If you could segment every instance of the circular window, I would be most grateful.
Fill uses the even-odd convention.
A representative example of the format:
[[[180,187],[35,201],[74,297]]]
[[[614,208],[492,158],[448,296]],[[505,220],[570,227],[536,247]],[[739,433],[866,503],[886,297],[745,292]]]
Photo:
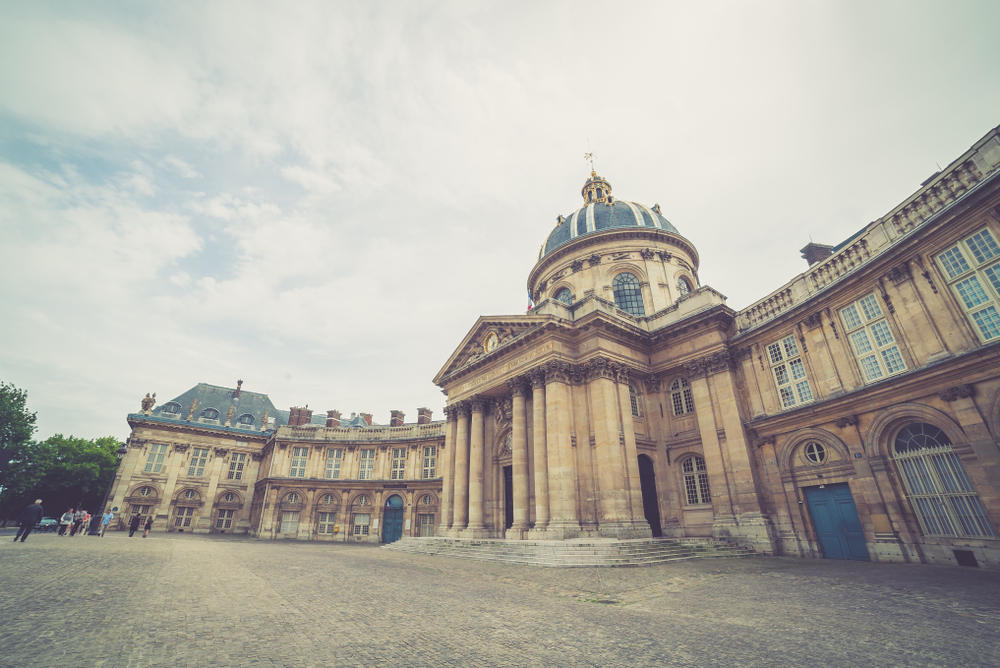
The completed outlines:
[[[564,287],[557,291],[555,295],[555,299],[569,305],[573,303],[571,291],[567,288]]]
[[[328,494],[323,497],[323,503],[326,505],[332,505],[333,503],[333,496],[330,494]]]
[[[815,464],[821,464],[825,462],[827,457],[826,448],[818,442],[809,442],[805,448],[805,456],[808,461]]]
[[[227,493],[224,497],[224,501],[227,502],[232,502],[236,500],[235,494],[231,493]]]
[[[152,492],[152,488],[150,487],[143,487],[140,491],[140,495],[144,497],[146,497],[150,496]]]
[[[195,494],[194,490],[190,490],[185,491],[184,496],[185,499],[190,499],[194,498]]]
[[[363,506],[368,505],[369,500],[367,496],[366,495],[362,495],[356,498],[356,505]]]
[[[432,504],[432,500],[430,496],[429,495],[425,495],[422,499],[422,505],[427,506],[433,505]]]
[[[289,503],[297,503],[299,499],[299,497],[297,493],[291,493],[287,495],[286,500]]]

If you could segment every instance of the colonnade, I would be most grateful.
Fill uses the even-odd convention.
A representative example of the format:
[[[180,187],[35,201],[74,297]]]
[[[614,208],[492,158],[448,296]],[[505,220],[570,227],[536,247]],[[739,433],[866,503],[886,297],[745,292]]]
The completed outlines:
[[[634,432],[632,427],[628,387],[629,369],[600,356],[584,364],[575,365],[553,360],[510,380],[505,385],[448,405],[441,517],[437,535],[470,538],[494,537],[554,539],[570,538],[581,534],[579,489],[593,490],[598,500],[598,534],[619,537],[637,537],[651,535],[644,517]],[[506,532],[498,515],[491,524],[484,520],[484,473],[492,459],[492,447],[486,447],[487,419],[497,401],[509,395],[511,402],[511,448],[513,524]],[[583,392],[590,409],[586,415],[573,414],[575,392]],[[580,458],[586,458],[586,469],[595,471],[596,482],[582,480]],[[579,448],[590,448],[591,452],[579,456]],[[528,404],[530,399],[531,417],[529,435]],[[529,506],[532,494],[534,498],[533,515]]]

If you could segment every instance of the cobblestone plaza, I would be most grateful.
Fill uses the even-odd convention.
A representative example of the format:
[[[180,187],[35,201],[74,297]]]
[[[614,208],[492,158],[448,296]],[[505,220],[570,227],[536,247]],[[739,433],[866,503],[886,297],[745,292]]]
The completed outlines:
[[[34,534],[24,543],[13,543],[10,529],[0,531],[0,621],[0,668],[195,666],[428,666],[1000,666],[995,630],[1000,620],[1000,572],[958,567],[777,558],[727,559],[619,569],[557,569],[493,564],[392,552],[370,545],[259,541],[242,536],[154,535],[147,539],[116,532],[99,539],[86,536],[63,540],[52,534]]]

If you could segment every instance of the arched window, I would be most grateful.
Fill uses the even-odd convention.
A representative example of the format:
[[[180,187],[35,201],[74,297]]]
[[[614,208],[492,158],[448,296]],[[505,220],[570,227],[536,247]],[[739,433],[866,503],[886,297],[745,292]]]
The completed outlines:
[[[151,487],[143,487],[140,491],[140,496],[147,497],[151,495],[153,491]]]
[[[674,416],[678,416],[693,412],[694,408],[692,395],[689,383],[685,378],[677,378],[671,385],[671,398]]]
[[[707,504],[711,503],[709,484],[705,460],[699,456],[693,456],[683,461],[682,466],[686,496],[688,505]]]
[[[635,417],[640,417],[641,413],[639,404],[639,400],[637,392],[634,386],[630,384],[628,387],[629,391],[630,402],[632,415]]]
[[[679,276],[677,285],[679,292],[680,296],[683,296],[689,294],[691,290],[690,286],[686,278]]]
[[[246,413],[248,414],[242,414],[238,419],[238,427],[243,428],[252,428],[255,422],[255,419],[253,415]]]
[[[162,406],[161,411],[161,415],[167,417],[173,417],[179,415],[181,412],[181,407],[179,403],[175,402],[168,402]]]
[[[621,273],[614,278],[613,283],[613,293],[615,304],[622,310],[634,316],[640,317],[645,315],[640,285],[638,279],[633,275],[629,273]]]
[[[571,291],[567,288],[564,287],[557,291],[555,295],[555,299],[569,305],[573,303]]]
[[[236,501],[236,495],[233,493],[226,493],[223,498],[223,501],[227,503],[231,503]]]
[[[293,493],[288,494],[285,499],[287,503],[296,503],[300,500],[298,494],[293,492]]]
[[[428,495],[424,495],[422,498],[421,504],[425,506],[429,506],[433,504],[432,496]]]
[[[189,489],[184,492],[184,498],[189,500],[195,498],[195,494],[196,494],[194,490]]]
[[[219,417],[219,410],[212,408],[208,408],[203,410],[200,416],[202,420],[211,421],[217,421]]]
[[[361,495],[356,498],[355,504],[359,506],[363,506],[368,505],[369,501],[367,495]]]
[[[326,494],[323,498],[323,504],[326,505],[332,505],[333,503],[333,495],[329,494]]]
[[[894,440],[893,455],[901,472],[907,492],[924,534],[935,536],[975,536],[995,538],[996,534],[981,502],[958,456],[954,453],[951,441],[941,429],[927,423],[911,423],[901,429]]]

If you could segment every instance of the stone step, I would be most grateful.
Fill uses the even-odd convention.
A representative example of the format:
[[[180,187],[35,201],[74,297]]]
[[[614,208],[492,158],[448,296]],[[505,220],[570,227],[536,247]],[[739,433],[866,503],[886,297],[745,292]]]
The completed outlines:
[[[388,550],[485,561],[525,564],[549,567],[613,567],[638,566],[696,559],[721,558],[743,558],[757,556],[752,550],[731,544],[723,540],[710,538],[690,539],[540,541],[510,541],[497,539],[419,538],[408,537],[382,547]]]

